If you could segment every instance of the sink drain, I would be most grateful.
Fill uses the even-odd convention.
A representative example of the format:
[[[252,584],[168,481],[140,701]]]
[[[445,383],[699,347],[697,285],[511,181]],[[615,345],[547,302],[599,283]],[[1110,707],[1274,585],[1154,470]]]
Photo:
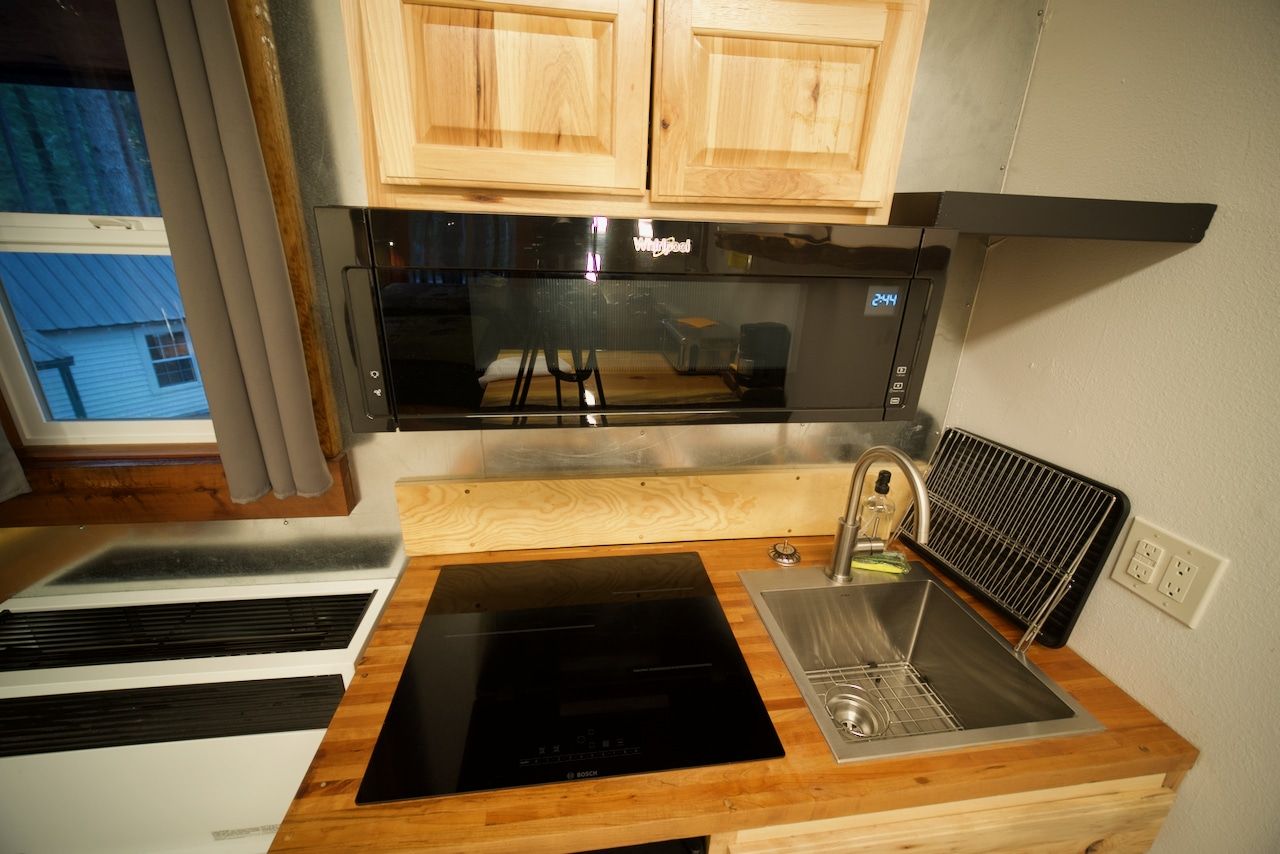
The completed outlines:
[[[826,693],[825,699],[827,712],[838,728],[851,735],[864,738],[877,736],[885,731],[889,724],[889,716],[881,703],[867,691],[859,686],[851,684],[838,684],[831,687]]]

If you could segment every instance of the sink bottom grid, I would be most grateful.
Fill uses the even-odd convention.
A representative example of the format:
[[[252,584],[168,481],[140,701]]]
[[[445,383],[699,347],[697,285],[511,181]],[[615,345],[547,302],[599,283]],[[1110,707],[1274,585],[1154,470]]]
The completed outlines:
[[[911,735],[960,731],[965,728],[909,661],[890,663],[869,663],[865,665],[806,671],[806,676],[821,703],[833,686],[850,684],[861,687],[882,705],[890,718],[889,726],[873,737],[850,734],[837,725],[836,730],[844,740],[853,743],[871,738],[886,739]]]

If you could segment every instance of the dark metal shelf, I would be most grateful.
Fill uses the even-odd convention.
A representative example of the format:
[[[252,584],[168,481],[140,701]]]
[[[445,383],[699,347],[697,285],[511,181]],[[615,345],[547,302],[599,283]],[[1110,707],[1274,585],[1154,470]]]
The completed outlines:
[[[1216,204],[1151,202],[947,191],[942,192],[894,194],[889,225],[949,228],[972,234],[1192,243],[1202,240],[1216,210]]]

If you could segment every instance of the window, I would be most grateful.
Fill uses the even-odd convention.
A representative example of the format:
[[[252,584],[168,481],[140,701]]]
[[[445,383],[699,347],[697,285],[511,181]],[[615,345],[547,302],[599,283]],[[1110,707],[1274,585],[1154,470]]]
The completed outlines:
[[[207,403],[185,326],[185,315],[160,218],[128,218],[0,212],[0,379],[9,407],[27,445],[189,442],[213,441]]]
[[[195,382],[196,378],[195,366],[187,345],[185,332],[171,330],[156,334],[146,334],[146,342],[158,386],[167,387]]]
[[[11,38],[0,62],[0,384],[25,444],[44,445],[213,441],[213,435],[198,369],[185,329],[185,314],[172,265],[119,26],[111,0],[79,0],[74,4],[20,4],[8,15]]]
[[[204,444],[213,438],[206,419],[190,419],[207,430],[204,436],[192,435],[186,447],[157,447],[154,435],[140,448],[82,446],[38,447],[29,442],[17,452],[34,492],[0,503],[0,525],[55,525],[348,515],[357,500],[329,390],[320,347],[305,349],[318,431],[337,486],[320,498],[267,498],[246,505],[232,502],[216,452]],[[126,93],[125,104],[133,97],[113,0],[6,3],[0,33],[0,84],[37,84]],[[168,264],[167,241],[158,208],[110,204],[43,206],[15,203],[12,150],[22,140],[4,139],[5,122],[0,121],[0,211],[7,251],[73,255],[72,261],[119,254]],[[260,137],[269,138],[285,134],[285,110],[270,70],[277,67],[270,24],[257,3],[234,0],[228,6],[246,62]],[[311,321],[310,280],[291,154],[268,146],[263,152],[273,184],[291,274],[300,289],[294,294],[305,342],[321,340]],[[145,336],[180,330],[192,347],[181,310],[134,328],[132,358],[140,365],[139,375],[159,389]],[[62,388],[60,368],[71,368],[65,346],[58,350],[36,338],[22,346],[46,374],[35,388]],[[139,422],[118,422],[174,431],[182,419],[168,418]],[[34,385],[35,366],[18,357],[19,384]],[[0,331],[17,329],[0,288]],[[160,389],[175,397],[202,384],[195,382]],[[146,202],[149,178],[134,185],[131,171],[125,186],[144,187],[138,198]],[[106,153],[91,152],[85,159],[120,164]],[[105,421],[55,421],[49,423],[97,427]],[[92,416],[91,402],[83,396],[79,404]],[[11,330],[7,350],[19,352]],[[144,147],[134,163],[147,163]],[[6,420],[5,433],[19,437]],[[65,168],[45,173],[66,176]],[[44,421],[39,404],[36,421]],[[111,140],[99,135],[100,146]]]

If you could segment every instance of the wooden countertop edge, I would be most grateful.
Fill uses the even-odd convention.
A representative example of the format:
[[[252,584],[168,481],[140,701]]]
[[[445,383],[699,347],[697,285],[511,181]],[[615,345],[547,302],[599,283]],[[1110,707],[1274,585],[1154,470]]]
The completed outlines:
[[[935,804],[1158,774],[1174,789],[1197,759],[1196,749],[1070,650],[1032,649],[1030,658],[1108,727],[1102,732],[924,754],[837,766],[738,579],[735,570],[771,568],[763,557],[766,540],[686,543],[554,550],[555,557],[690,550],[700,552],[788,755],[779,759],[356,807],[355,792],[441,565],[516,560],[548,555],[548,549],[413,559],[399,582],[271,849],[278,852],[376,849],[401,851],[511,851],[515,839],[530,854],[606,847]],[[820,565],[829,553],[830,536],[797,539],[808,565]],[[963,592],[957,592],[1007,637],[1017,638],[1017,628]]]

